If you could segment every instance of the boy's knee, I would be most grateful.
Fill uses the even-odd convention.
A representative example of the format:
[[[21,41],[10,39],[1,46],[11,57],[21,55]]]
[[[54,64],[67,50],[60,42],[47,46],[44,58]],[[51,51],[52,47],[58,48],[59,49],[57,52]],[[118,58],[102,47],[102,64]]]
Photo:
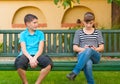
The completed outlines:
[[[40,68],[51,67],[49,68],[53,67],[53,63],[50,57],[46,55],[42,56],[41,55],[38,59],[39,65],[42,67]]]

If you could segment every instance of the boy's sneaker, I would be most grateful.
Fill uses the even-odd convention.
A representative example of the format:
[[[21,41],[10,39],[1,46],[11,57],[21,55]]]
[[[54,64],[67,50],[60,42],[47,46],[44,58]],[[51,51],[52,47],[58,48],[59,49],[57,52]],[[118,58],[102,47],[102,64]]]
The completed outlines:
[[[70,80],[74,80],[77,75],[73,72],[70,73],[65,76]]]

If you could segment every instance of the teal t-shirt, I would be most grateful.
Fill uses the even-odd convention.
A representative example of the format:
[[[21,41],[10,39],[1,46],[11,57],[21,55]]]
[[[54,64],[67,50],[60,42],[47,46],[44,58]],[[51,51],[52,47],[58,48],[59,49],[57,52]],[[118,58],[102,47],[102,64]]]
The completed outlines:
[[[26,48],[27,52],[31,55],[35,55],[38,50],[39,44],[40,41],[44,41],[44,33],[42,31],[36,30],[35,31],[33,35],[30,34],[28,30],[28,29],[25,30],[20,33],[20,36],[19,43],[24,42],[25,42],[26,46]],[[21,50],[18,56],[21,56],[23,54]]]

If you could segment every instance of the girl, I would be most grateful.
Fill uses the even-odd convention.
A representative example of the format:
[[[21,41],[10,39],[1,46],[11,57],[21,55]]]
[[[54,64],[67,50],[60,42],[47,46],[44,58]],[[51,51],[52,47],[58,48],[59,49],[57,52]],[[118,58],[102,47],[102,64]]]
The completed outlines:
[[[86,77],[87,81],[88,84],[94,84],[94,79],[92,73],[92,64],[96,64],[99,63],[101,57],[100,52],[104,50],[104,44],[102,36],[101,31],[98,30],[93,27],[95,27],[94,25],[95,17],[93,13],[91,12],[87,12],[86,14],[85,12],[84,18],[83,25],[84,23],[84,28],[76,31],[75,34],[73,42],[73,50],[76,52],[78,52],[78,59],[77,59],[78,61],[76,65],[72,71],[71,73],[67,74],[67,78],[71,80],[74,80],[78,74],[79,74],[82,69],[83,69],[84,73]]]

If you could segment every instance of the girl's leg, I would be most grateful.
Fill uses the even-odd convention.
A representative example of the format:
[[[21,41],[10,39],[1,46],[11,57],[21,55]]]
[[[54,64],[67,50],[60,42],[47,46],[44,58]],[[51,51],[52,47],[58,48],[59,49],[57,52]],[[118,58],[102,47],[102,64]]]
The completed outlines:
[[[93,63],[91,59],[89,59],[85,65],[83,69],[85,76],[87,80],[87,83],[90,84],[94,84],[94,80],[92,72],[92,65]]]
[[[92,63],[98,63],[100,59],[100,54],[94,50],[90,48],[87,48],[86,50],[79,54],[78,55],[78,62],[73,70],[73,71],[76,75],[79,74],[79,73],[83,68],[89,59],[90,59],[94,62]]]
[[[78,61],[72,72],[69,74],[67,74],[67,78],[71,80],[74,80],[76,76],[77,75],[78,75],[88,61],[89,60],[91,59],[93,62],[94,63],[98,63],[100,60],[100,53],[99,53],[94,50],[90,48],[87,48],[86,50],[79,54],[78,55]]]

